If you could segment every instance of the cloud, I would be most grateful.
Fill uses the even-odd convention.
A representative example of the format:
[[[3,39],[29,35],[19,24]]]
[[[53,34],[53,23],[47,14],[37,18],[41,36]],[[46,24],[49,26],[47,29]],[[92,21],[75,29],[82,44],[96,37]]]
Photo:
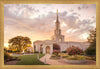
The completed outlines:
[[[72,12],[75,10],[71,9],[68,11]]]
[[[82,4],[76,8],[79,10],[83,10],[92,9],[90,8],[95,9],[96,8],[96,4]]]
[[[79,5],[78,10],[81,10],[81,7]]]
[[[14,6],[4,6],[4,23],[5,37],[7,37],[7,39],[11,38],[12,36],[23,35],[28,36],[34,40],[36,39],[40,40],[38,39],[44,39],[48,38],[47,39],[51,38],[51,37],[54,33],[55,26],[55,22],[57,13],[50,10],[46,14],[46,15],[40,11],[42,11],[43,10],[39,10],[34,7],[36,6],[30,5],[26,5],[24,6],[20,5],[16,5]],[[92,20],[91,17],[87,19],[88,18],[81,20],[80,20],[82,16],[81,14],[77,12],[73,9],[75,11],[71,12],[71,13],[65,10],[63,12],[59,12],[59,14],[58,14],[61,27],[60,26],[63,35],[65,35],[65,39],[69,38],[70,37],[72,39],[78,40],[81,38],[77,36],[80,36],[85,33],[88,33],[90,29],[92,29],[96,27],[96,21],[95,14]],[[42,6],[42,8],[45,7],[45,11],[47,8],[47,6]],[[17,8],[15,11],[15,8],[16,6]],[[78,16],[81,15],[81,17]],[[89,5],[88,8],[90,7]],[[12,8],[12,13],[11,11]],[[51,6],[50,4],[49,6]],[[19,6],[18,8],[17,6]],[[36,37],[37,36],[39,37]]]
[[[15,18],[34,18],[39,16],[37,16],[35,15],[39,13],[39,10],[38,9],[34,9],[31,5],[27,5],[23,4],[25,5],[20,4],[8,5],[8,4],[4,6],[4,16],[7,16],[13,18],[14,17]],[[32,16],[33,16],[34,17],[32,17]]]

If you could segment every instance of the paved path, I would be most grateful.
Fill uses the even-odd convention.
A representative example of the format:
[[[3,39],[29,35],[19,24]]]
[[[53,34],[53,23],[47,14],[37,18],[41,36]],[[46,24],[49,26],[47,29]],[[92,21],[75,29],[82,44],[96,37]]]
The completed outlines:
[[[62,65],[63,64],[63,65],[65,64],[61,62],[57,60],[54,60],[50,59],[51,55],[50,54],[46,54],[44,57],[40,58],[40,61],[44,62],[44,64],[46,59],[46,64],[55,65]]]
[[[96,61],[90,60],[86,60],[86,62],[85,63],[75,64],[71,64],[64,61],[66,59],[60,59],[56,60],[50,59],[51,55],[50,54],[46,54],[44,57],[40,58],[41,63],[42,61],[44,64],[46,59],[46,64],[55,65],[96,65]]]

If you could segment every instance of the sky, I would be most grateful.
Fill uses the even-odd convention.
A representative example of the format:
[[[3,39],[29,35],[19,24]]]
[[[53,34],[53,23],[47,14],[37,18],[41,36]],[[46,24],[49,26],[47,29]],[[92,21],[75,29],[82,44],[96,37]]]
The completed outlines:
[[[79,42],[83,42],[87,41],[87,37],[89,36],[89,30],[96,28],[96,5],[94,4],[5,4],[4,7],[4,46],[8,46],[8,43],[9,39],[10,39],[17,36],[26,36],[30,38],[32,42],[33,42],[37,40],[51,40],[51,36],[54,35],[55,24],[57,12],[57,8],[58,10],[58,15],[60,23],[61,32],[65,37],[65,41],[72,41]]]

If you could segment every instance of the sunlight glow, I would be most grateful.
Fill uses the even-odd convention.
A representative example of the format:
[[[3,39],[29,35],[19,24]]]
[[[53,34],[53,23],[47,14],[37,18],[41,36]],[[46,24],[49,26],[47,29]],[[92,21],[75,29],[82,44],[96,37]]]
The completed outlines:
[[[88,33],[85,33],[81,35],[80,38],[86,40],[89,35]]]
[[[63,21],[61,25],[61,27],[66,27],[67,26],[64,21]]]
[[[4,43],[4,47],[8,47],[9,44],[8,43]]]

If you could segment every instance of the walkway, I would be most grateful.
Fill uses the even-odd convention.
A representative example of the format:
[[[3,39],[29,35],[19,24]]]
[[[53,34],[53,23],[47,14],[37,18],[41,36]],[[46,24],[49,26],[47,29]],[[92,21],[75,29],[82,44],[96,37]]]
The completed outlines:
[[[71,64],[64,61],[66,59],[60,59],[56,60],[50,59],[51,55],[50,54],[46,54],[44,57],[40,58],[40,61],[44,63],[45,63],[46,60],[46,64],[55,65],[96,65],[96,61],[90,60],[86,60],[86,63],[76,64]]]
[[[40,58],[40,61],[45,63],[45,59],[46,60],[46,64],[55,65],[64,65],[64,63],[57,61],[59,60],[54,60],[50,59],[51,55],[50,54],[46,54],[44,57]]]

